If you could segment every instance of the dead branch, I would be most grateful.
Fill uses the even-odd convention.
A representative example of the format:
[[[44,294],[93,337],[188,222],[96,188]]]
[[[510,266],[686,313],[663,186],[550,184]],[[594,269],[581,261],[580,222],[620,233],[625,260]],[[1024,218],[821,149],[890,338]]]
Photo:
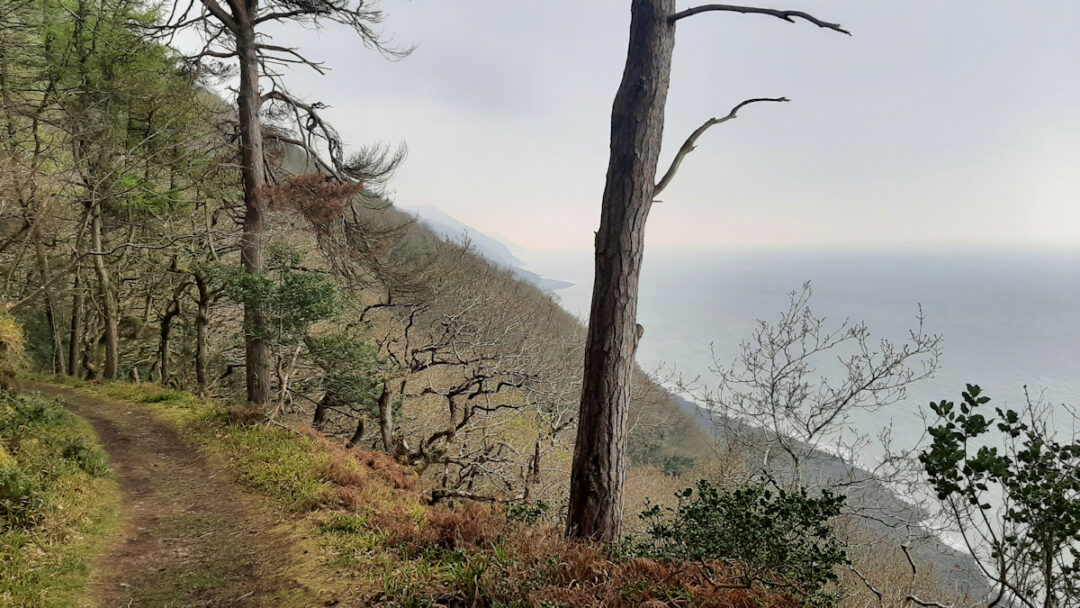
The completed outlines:
[[[714,11],[735,12],[745,14],[758,14],[772,16],[794,24],[796,18],[804,20],[821,28],[829,29],[851,36],[851,32],[844,29],[838,24],[823,21],[807,13],[801,11],[781,10],[743,6],[720,4],[711,4],[690,8],[672,15],[668,22],[673,24],[678,20],[701,13]]]
[[[654,188],[653,197],[657,196],[670,184],[682,162],[689,153],[694,151],[696,142],[709,128],[736,118],[739,110],[749,104],[760,102],[789,102],[787,97],[779,98],[756,98],[745,100],[734,107],[726,116],[719,118],[711,118],[695,130],[686,140],[680,148],[667,171]]]

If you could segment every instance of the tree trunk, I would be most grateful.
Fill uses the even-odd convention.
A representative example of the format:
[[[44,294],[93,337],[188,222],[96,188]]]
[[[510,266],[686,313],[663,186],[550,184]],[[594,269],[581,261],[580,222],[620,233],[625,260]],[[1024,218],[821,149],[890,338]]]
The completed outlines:
[[[104,328],[105,354],[105,362],[101,377],[106,380],[116,380],[118,371],[118,356],[119,347],[118,324],[118,308],[109,272],[102,254],[103,248],[101,213],[100,205],[95,203],[91,213],[91,229],[94,266],[98,280],[101,297]]]
[[[317,430],[321,431],[325,423],[328,408],[331,407],[334,400],[332,391],[325,391],[319,402],[317,402],[312,421],[312,427]]]
[[[66,374],[66,368],[61,335],[60,322],[57,316],[55,303],[49,283],[47,259],[44,254],[41,234],[33,234],[36,259],[41,280],[41,286],[52,347],[51,367],[54,374]]]
[[[265,208],[259,198],[259,189],[265,182],[262,135],[260,117],[259,69],[252,15],[236,14],[238,30],[236,45],[239,57],[240,76],[238,103],[242,174],[245,209],[243,232],[240,247],[242,266],[247,273],[259,273],[264,270]],[[271,365],[269,348],[263,338],[265,334],[265,320],[262,303],[257,301],[247,301],[244,310],[244,319],[246,342],[246,375],[247,399],[250,404],[264,406],[269,405]]]
[[[68,371],[73,376],[78,376],[78,370],[80,359],[80,347],[84,337],[83,314],[83,295],[80,283],[81,271],[77,265],[73,270],[74,274],[71,319],[68,349]]]
[[[393,393],[385,382],[378,401],[378,406],[380,422],[380,429],[385,451],[389,454],[396,455],[397,447],[393,437]]]
[[[179,302],[174,299],[161,320],[159,330],[159,358],[160,384],[163,386],[168,386],[170,371],[169,361],[171,325],[174,318],[180,314]]]
[[[208,347],[207,343],[208,337],[209,311],[211,296],[205,279],[200,273],[195,273],[194,278],[198,292],[197,311],[195,320],[196,332],[195,369],[198,394],[204,395],[208,386]]]
[[[351,449],[358,445],[362,439],[365,429],[364,419],[360,416],[357,420],[357,425],[354,434],[349,440],[346,446],[347,448]]]
[[[587,340],[579,421],[573,463],[567,529],[569,536],[600,541],[615,541],[620,531],[623,503],[623,488],[629,463],[627,448],[631,380],[638,337],[636,322],[638,283],[642,259],[645,222],[650,211],[662,138],[664,111],[669,83],[675,28],[668,20],[675,11],[675,0],[633,0],[629,47],[623,77],[612,108],[610,158],[602,204],[602,217],[595,244],[595,278]]]

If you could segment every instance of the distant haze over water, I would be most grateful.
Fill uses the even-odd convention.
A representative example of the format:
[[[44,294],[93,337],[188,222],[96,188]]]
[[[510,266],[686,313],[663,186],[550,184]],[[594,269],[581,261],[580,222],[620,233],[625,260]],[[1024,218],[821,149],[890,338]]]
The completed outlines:
[[[855,422],[861,432],[876,433],[891,417],[895,426],[895,439],[909,447],[922,434],[923,424],[916,412],[932,400],[958,400],[966,382],[980,385],[996,405],[1020,406],[1025,386],[1051,403],[1080,406],[1080,250],[1062,252],[898,252],[752,251],[673,254],[668,252],[647,253],[640,287],[639,322],[646,328],[637,361],[648,370],[662,363],[675,366],[684,376],[701,376],[706,384],[712,383],[709,343],[714,343],[720,360],[729,362],[736,355],[739,342],[749,339],[757,319],[774,320],[788,305],[787,294],[809,279],[815,289],[810,304],[816,315],[828,317],[832,326],[845,318],[866,322],[873,336],[901,342],[916,325],[917,306],[922,303],[928,332],[944,335],[943,363],[936,377],[911,388],[907,401]],[[565,308],[583,319],[588,315],[592,278],[592,255],[585,253],[532,256],[531,271],[576,283],[556,293]],[[1058,429],[1068,436],[1076,431],[1071,426]]]

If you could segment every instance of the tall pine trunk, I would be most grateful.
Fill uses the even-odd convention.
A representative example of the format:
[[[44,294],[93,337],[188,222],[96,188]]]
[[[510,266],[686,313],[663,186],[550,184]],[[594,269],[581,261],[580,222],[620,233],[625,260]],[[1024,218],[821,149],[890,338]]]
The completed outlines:
[[[265,182],[263,159],[263,140],[260,117],[259,69],[254,28],[250,14],[237,14],[238,30],[236,45],[240,63],[240,83],[238,97],[239,125],[241,140],[241,161],[245,210],[243,232],[240,248],[242,267],[248,273],[261,273],[265,268],[264,249],[266,236],[265,221],[265,207],[259,199],[259,189]],[[262,303],[248,299],[244,309],[247,399],[250,404],[265,406],[270,402],[270,350],[263,338],[265,334],[265,319]]]
[[[668,18],[675,13],[675,0],[633,0],[629,47],[623,77],[612,108],[610,158],[602,204],[602,217],[595,244],[595,277],[586,347],[578,430],[573,462],[567,532],[570,536],[608,542],[619,536],[623,507],[623,488],[629,464],[627,449],[631,380],[639,335],[636,323],[638,284],[643,254],[644,230],[652,199],[662,138],[664,111],[669,84],[675,28]]]

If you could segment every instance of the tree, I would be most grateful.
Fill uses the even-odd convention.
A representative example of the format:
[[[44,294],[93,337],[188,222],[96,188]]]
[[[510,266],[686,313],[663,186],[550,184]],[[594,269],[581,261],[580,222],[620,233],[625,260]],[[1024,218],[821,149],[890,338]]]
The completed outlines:
[[[224,271],[226,290],[231,298],[243,304],[245,309],[258,308],[262,313],[263,324],[258,328],[244,326],[246,336],[257,336],[270,350],[276,360],[275,368],[278,379],[278,398],[275,410],[268,415],[272,421],[283,408],[288,396],[289,381],[295,371],[298,359],[307,341],[311,327],[317,322],[331,318],[340,311],[340,288],[328,275],[298,269],[303,258],[299,250],[276,244],[270,251],[269,272],[256,274],[237,269],[233,272]]]
[[[329,411],[347,407],[351,412],[347,414],[356,420],[356,427],[348,443],[349,447],[356,446],[364,435],[366,419],[378,417],[378,402],[385,392],[382,377],[382,366],[379,360],[377,347],[358,331],[348,329],[318,336],[309,336],[305,341],[308,351],[321,373],[322,397],[317,401],[311,425],[317,430],[323,430]]]
[[[846,33],[839,25],[823,22],[804,12],[713,4],[677,11],[674,0],[632,0],[629,47],[623,76],[614,101],[611,120],[610,157],[602,203],[601,223],[595,239],[595,277],[586,346],[578,431],[573,462],[567,530],[571,537],[608,541],[617,539],[622,519],[623,490],[629,461],[626,448],[629,423],[628,417],[633,360],[642,331],[636,323],[638,283],[644,248],[644,228],[653,200],[670,183],[686,155],[706,129],[734,118],[742,106],[761,101],[787,101],[783,98],[751,99],[738,104],[727,116],[707,121],[684,142],[664,176],[656,182],[677,21],[712,11],[769,15],[791,22],[798,18],[822,27]]]
[[[905,399],[908,386],[931,377],[939,367],[942,337],[925,332],[922,310],[916,315],[917,325],[903,342],[895,343],[887,339],[874,340],[866,324],[842,321],[832,326],[810,309],[811,285],[807,281],[800,290],[789,293],[789,307],[774,321],[759,321],[750,339],[741,343],[734,361],[720,361],[714,349],[712,372],[719,378],[719,385],[697,397],[717,432],[716,442],[748,459],[758,459],[751,469],[762,469],[793,486],[814,485],[850,485],[879,482],[895,473],[892,468],[901,457],[883,459],[873,470],[859,470],[855,458],[870,438],[851,430],[853,414],[873,413]],[[833,450],[841,450],[845,466],[841,469],[832,466],[829,478],[809,479],[804,468],[808,460],[825,458]]]
[[[382,43],[375,27],[382,19],[381,11],[365,0],[228,0],[224,6],[216,0],[200,0],[203,9],[192,17],[193,0],[166,29],[170,31],[193,26],[201,32],[206,45],[191,59],[198,62],[209,59],[235,59],[240,70],[236,101],[239,132],[244,211],[240,253],[242,269],[251,274],[261,274],[265,267],[266,226],[267,206],[261,191],[267,183],[264,137],[267,133],[277,141],[303,149],[317,169],[340,182],[365,180],[374,175],[384,175],[401,160],[401,155],[369,154],[345,161],[341,143],[335,131],[317,114],[322,105],[304,103],[283,88],[277,67],[293,64],[305,65],[323,73],[320,64],[308,60],[295,49],[269,43],[265,29],[272,24],[333,22],[351,28],[366,46],[373,47],[389,56],[401,56],[409,52],[390,49]],[[244,303],[247,402],[262,406],[270,401],[270,348],[263,338],[267,320],[256,299]],[[292,129],[269,131],[264,123],[264,106],[278,106],[279,115],[292,122]],[[260,90],[260,80],[268,80],[271,85],[265,93]]]
[[[959,405],[947,400],[929,404],[939,423],[927,429],[933,442],[918,456],[943,507],[944,518],[961,534],[963,541],[998,591],[987,605],[1053,608],[1073,606],[1080,597],[1080,442],[1076,435],[1059,442],[1053,430],[1052,410],[1028,400],[1022,410],[995,408],[996,417],[990,419],[980,411],[990,400],[977,385],[967,385]]]

